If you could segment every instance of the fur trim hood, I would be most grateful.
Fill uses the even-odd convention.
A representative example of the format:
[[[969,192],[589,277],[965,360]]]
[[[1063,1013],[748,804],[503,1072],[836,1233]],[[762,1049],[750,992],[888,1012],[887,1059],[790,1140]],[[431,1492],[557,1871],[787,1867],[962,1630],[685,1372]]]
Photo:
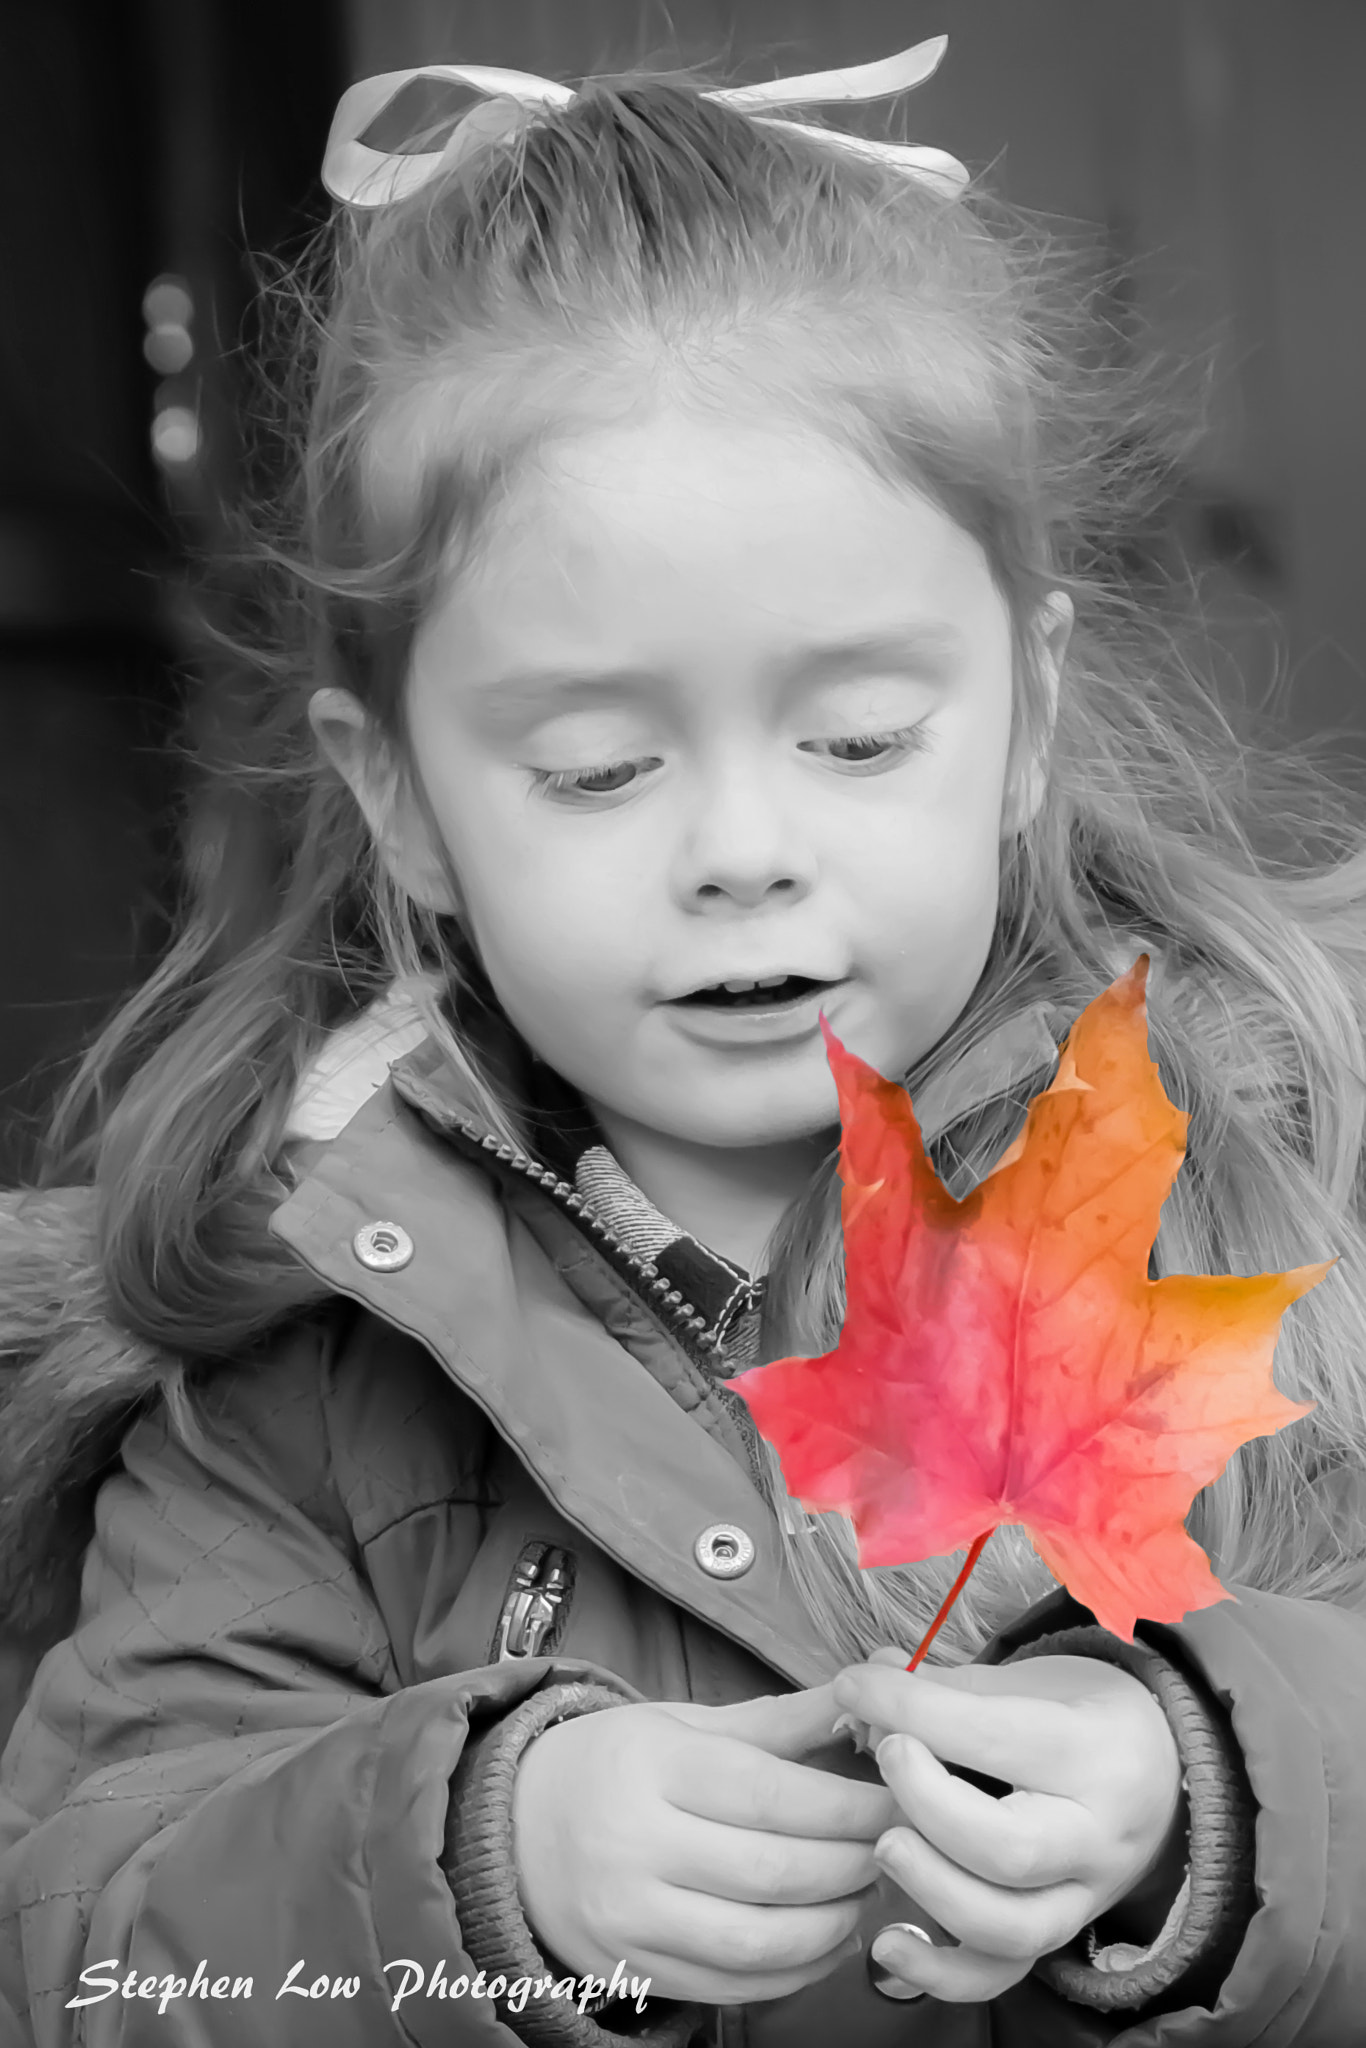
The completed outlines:
[[[87,1538],[90,1498],[127,1422],[158,1390],[176,1363],[118,1328],[109,1317],[93,1245],[94,1190],[79,1188],[0,1194],[0,1560],[0,1632],[27,1637],[62,1629],[74,1589],[53,1568],[53,1557],[71,1557]]]

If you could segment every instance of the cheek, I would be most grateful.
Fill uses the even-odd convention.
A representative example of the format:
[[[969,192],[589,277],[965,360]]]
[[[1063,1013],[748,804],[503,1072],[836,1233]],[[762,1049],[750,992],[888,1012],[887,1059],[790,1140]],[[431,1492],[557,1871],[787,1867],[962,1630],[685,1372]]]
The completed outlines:
[[[1001,779],[987,772],[926,780],[908,790],[904,801],[869,807],[847,844],[860,870],[860,892],[865,903],[879,905],[883,916],[903,915],[931,925],[947,924],[982,911],[993,914],[998,893],[1001,851]]]
[[[907,791],[906,801],[869,815],[859,837],[859,873],[852,886],[869,966],[883,986],[892,1064],[909,1065],[960,1014],[989,957],[999,907],[1001,860],[1000,806],[1004,780],[1004,745],[974,763],[971,744],[965,744]]]
[[[643,907],[641,862],[600,843],[593,831],[566,832],[562,817],[543,817],[521,789],[499,792],[490,782],[461,807],[458,827],[452,820],[448,839],[476,941],[497,991],[519,989],[527,1000],[577,998],[580,990],[606,991],[622,978],[649,935]]]

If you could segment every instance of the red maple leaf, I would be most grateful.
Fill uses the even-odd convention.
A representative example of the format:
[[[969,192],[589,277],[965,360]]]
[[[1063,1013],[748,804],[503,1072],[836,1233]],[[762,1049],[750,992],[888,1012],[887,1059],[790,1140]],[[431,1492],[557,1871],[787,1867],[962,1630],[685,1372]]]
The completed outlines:
[[[779,1455],[788,1491],[811,1511],[840,1510],[853,1520],[863,1567],[897,1565],[973,1547],[937,1628],[993,1527],[1020,1523],[1055,1577],[1113,1634],[1130,1640],[1136,1617],[1168,1622],[1228,1596],[1182,1523],[1194,1497],[1247,1439],[1276,1431],[1312,1410],[1275,1389],[1271,1363],[1282,1313],[1324,1275],[1332,1262],[1248,1278],[1178,1275],[1150,1280],[1147,1266],[1161,1207],[1184,1158],[1187,1118],[1168,1101],[1147,1047],[1146,957],[1087,1008],[1070,1031],[1053,1084],[1032,1102],[1024,1130],[991,1174],[960,1203],[945,1190],[927,1158],[908,1094],[847,1051],[822,1019],[840,1102],[847,1311],[837,1348],[818,1358],[787,1358],[728,1380]]]

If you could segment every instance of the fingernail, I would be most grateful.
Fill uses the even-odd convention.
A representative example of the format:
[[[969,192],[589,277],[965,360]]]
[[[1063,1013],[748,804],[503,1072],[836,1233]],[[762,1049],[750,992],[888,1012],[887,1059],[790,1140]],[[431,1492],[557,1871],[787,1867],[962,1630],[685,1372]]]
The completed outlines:
[[[902,1752],[899,1747],[892,1747],[898,1744],[900,1739],[895,1733],[884,1736],[878,1744],[874,1753],[876,1762],[880,1770],[885,1768],[887,1761],[896,1762]]]
[[[832,1728],[832,1739],[845,1737],[849,1739],[856,1754],[862,1755],[870,1753],[872,1749],[870,1724],[855,1714],[846,1714],[839,1717]]]

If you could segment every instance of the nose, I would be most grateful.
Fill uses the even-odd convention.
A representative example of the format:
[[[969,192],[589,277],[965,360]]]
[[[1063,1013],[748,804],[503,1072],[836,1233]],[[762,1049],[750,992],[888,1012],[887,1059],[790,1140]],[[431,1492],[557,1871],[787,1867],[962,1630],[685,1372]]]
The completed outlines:
[[[692,800],[675,862],[676,889],[685,908],[707,909],[727,903],[749,910],[770,901],[800,901],[814,885],[814,860],[809,835],[803,828],[796,803],[787,800],[759,765],[731,761],[701,781]]]

